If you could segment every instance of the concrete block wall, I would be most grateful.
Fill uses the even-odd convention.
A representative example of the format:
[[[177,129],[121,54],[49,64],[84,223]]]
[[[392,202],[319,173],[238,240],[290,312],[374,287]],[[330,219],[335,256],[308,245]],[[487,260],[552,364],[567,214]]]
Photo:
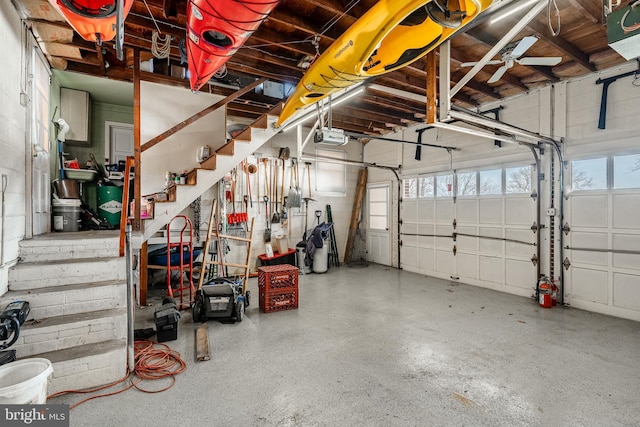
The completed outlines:
[[[8,270],[16,261],[18,257],[18,242],[24,237],[25,229],[25,162],[27,157],[25,140],[26,136],[25,119],[26,110],[20,103],[20,94],[24,84],[21,79],[22,71],[22,65],[20,60],[22,56],[21,37],[22,26],[16,11],[10,2],[1,2],[0,7],[0,44],[7,58],[14,58],[3,65],[3,75],[0,81],[0,154],[0,176],[6,176],[7,184],[4,205],[0,210],[0,214],[3,239],[0,243],[2,256],[0,260],[0,295],[6,293],[8,288]]]

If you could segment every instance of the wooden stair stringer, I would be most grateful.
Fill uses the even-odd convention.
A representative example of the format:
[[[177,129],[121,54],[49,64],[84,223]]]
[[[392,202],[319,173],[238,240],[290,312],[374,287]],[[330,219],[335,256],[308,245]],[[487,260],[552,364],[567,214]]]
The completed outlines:
[[[225,174],[229,172],[248,156],[256,151],[278,133],[274,125],[278,117],[268,113],[264,118],[256,120],[256,124],[263,125],[265,118],[268,123],[263,127],[254,127],[250,124],[251,140],[236,143],[232,140],[216,151],[215,156],[215,169],[197,169],[196,185],[180,185],[176,187],[176,201],[168,203],[156,204],[153,219],[145,220],[142,240],[134,243],[136,247],[146,241],[156,233],[197,198],[223,178]],[[280,106],[271,111],[280,110]],[[169,164],[166,169],[171,169]],[[232,150],[228,149],[231,144]]]

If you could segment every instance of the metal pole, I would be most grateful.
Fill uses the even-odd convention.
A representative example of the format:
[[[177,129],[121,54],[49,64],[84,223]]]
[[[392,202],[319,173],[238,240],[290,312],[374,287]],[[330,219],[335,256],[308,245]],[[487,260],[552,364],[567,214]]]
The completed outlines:
[[[134,316],[133,289],[132,253],[131,235],[132,227],[130,223],[128,223],[125,228],[126,236],[125,255],[126,259],[127,279],[127,322],[128,326],[127,343],[127,363],[129,372],[133,372],[135,368],[134,355]]]

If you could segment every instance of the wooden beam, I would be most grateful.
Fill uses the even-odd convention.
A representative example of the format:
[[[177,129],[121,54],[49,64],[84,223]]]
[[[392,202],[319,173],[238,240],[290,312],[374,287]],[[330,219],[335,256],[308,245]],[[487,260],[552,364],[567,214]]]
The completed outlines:
[[[206,361],[210,360],[210,353],[208,337],[208,331],[206,323],[202,323],[197,327],[196,332],[196,361]],[[204,270],[200,274],[204,277]]]
[[[431,124],[436,123],[437,93],[437,57],[435,51],[430,51],[426,57],[426,70],[427,74],[426,81],[426,123]]]
[[[141,170],[142,166],[141,161],[141,122],[140,99],[141,90],[140,79],[140,50],[134,48],[133,80],[134,90],[133,110],[134,120],[134,183],[134,219],[132,225],[133,231],[143,231],[140,218],[141,200]]]
[[[235,99],[252,90],[257,86],[263,83],[267,80],[266,77],[262,77],[245,87],[235,92],[223,99],[201,111],[186,119],[159,135],[146,142],[142,147],[143,152],[156,145],[187,126],[223,106]]]
[[[356,235],[364,198],[368,176],[368,168],[363,168],[359,170],[355,197],[349,226],[344,259],[344,264],[349,263],[352,259]]]
[[[570,43],[560,37],[553,37],[549,32],[549,27],[533,20],[528,26],[530,28],[541,38],[547,43],[559,50],[573,59],[577,63],[589,71],[593,72],[597,71],[596,67],[589,62],[589,56]]]

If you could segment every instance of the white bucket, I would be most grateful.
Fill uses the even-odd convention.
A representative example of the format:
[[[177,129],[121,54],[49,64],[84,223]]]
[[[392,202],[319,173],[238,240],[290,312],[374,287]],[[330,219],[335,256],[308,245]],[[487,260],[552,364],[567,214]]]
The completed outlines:
[[[287,236],[281,235],[280,235],[275,236],[275,237],[277,244],[277,248],[276,246],[277,251],[281,254],[285,254],[289,251],[288,244],[288,240]]]
[[[47,389],[48,379],[53,371],[52,363],[47,359],[43,358],[30,358],[11,362],[0,367],[0,404],[45,404],[47,397]]]

